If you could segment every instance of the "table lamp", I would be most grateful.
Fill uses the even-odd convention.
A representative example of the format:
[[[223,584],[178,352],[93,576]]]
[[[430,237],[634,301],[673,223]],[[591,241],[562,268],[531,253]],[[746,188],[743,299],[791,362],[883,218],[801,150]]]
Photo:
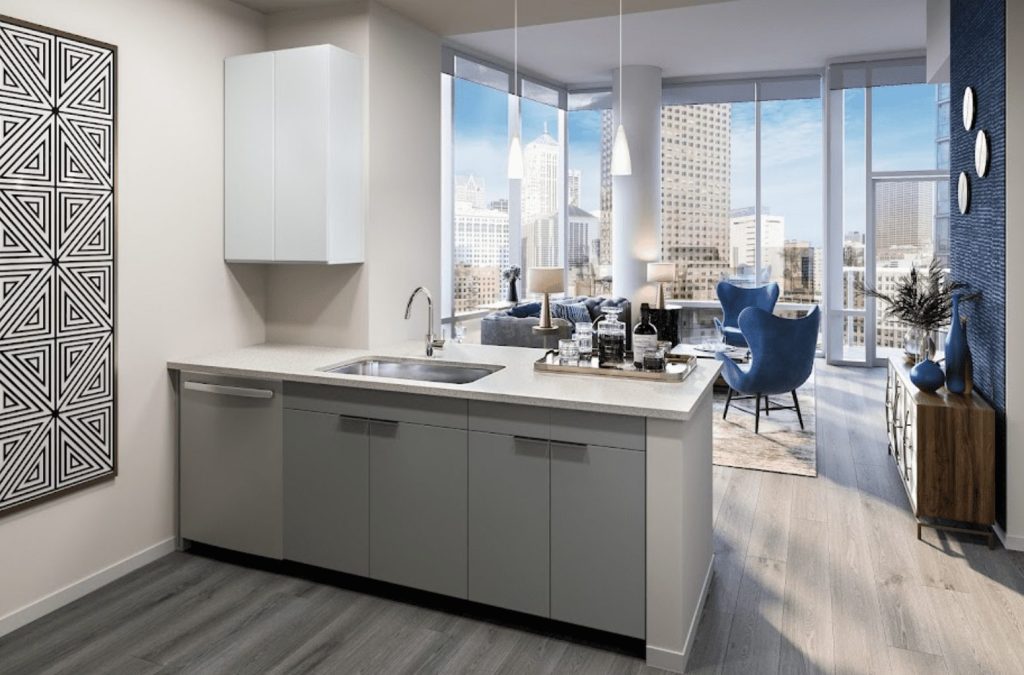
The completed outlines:
[[[669,262],[651,262],[647,264],[647,278],[648,282],[654,282],[658,283],[658,291],[656,305],[656,309],[665,309],[666,304],[664,290],[664,284],[674,282],[676,273],[676,264]]]
[[[535,333],[544,334],[552,334],[557,332],[557,327],[552,327],[550,308],[549,294],[564,292],[564,271],[562,267],[534,267],[528,269],[528,292],[543,294],[542,305],[540,315],[540,323],[532,329]]]

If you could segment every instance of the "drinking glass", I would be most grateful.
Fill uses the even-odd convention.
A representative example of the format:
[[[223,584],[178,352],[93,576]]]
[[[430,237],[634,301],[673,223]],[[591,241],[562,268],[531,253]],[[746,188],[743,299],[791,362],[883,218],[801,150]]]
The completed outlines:
[[[561,339],[558,343],[558,355],[560,365],[575,365],[579,362],[580,352],[577,343],[574,339]]]

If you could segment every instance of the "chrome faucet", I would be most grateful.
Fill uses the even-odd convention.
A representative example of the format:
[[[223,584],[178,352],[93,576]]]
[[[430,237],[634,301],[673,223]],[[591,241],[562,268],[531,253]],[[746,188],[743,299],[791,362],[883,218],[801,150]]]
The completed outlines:
[[[431,357],[435,348],[443,348],[444,344],[444,338],[439,338],[435,339],[433,332],[433,306],[432,297],[428,289],[422,286],[416,288],[409,297],[405,311],[405,320],[410,319],[412,305],[417,295],[422,292],[426,297],[428,308],[428,321],[427,330],[425,338],[426,345],[426,356]]]

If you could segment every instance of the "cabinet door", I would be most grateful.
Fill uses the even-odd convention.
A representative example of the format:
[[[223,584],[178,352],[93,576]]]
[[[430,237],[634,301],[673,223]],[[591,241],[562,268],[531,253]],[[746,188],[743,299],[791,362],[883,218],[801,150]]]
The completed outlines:
[[[370,421],[370,574],[373,578],[452,596],[465,598],[467,594],[467,431],[408,423]]]
[[[286,409],[284,420],[284,557],[295,561],[364,576],[368,575],[369,539],[369,443],[368,421],[321,413]]]
[[[276,260],[284,262],[325,262],[327,258],[327,136],[329,109],[329,62],[327,46],[315,46],[275,52],[275,204],[275,246]]]
[[[549,553],[550,533],[549,446],[547,440],[537,440],[480,432],[469,432],[469,559],[469,600],[542,616],[549,616]]]
[[[225,211],[224,257],[229,261],[272,261],[274,256],[274,56],[271,52],[232,57],[225,60],[224,134],[225,152],[224,162],[225,182],[224,187]]]
[[[645,635],[645,454],[641,451],[551,442],[551,618],[638,638]]]
[[[182,373],[181,378],[180,409],[180,530],[184,538],[233,550],[279,559],[282,555],[282,420],[280,383]]]

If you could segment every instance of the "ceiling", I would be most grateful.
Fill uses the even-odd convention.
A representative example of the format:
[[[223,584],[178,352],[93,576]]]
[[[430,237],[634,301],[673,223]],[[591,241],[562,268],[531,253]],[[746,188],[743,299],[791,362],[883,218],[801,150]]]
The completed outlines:
[[[924,51],[926,40],[926,0],[732,0],[725,2],[633,14],[624,19],[624,63],[661,66],[664,78],[819,69],[830,59],[878,53]],[[519,30],[519,55],[521,68],[555,82],[575,85],[608,83],[617,64],[617,16],[524,27]],[[510,63],[513,55],[513,33],[510,28],[450,36],[450,43]],[[521,3],[520,19],[530,18]]]
[[[513,24],[513,0],[379,0],[384,4],[417,23],[442,36],[510,28]],[[553,23],[612,15],[618,15],[618,0],[519,0],[520,26]],[[270,13],[307,8],[358,4],[359,0],[233,0],[238,3],[264,13]],[[631,13],[645,12],[696,5],[724,2],[729,0],[624,0],[624,11]]]

